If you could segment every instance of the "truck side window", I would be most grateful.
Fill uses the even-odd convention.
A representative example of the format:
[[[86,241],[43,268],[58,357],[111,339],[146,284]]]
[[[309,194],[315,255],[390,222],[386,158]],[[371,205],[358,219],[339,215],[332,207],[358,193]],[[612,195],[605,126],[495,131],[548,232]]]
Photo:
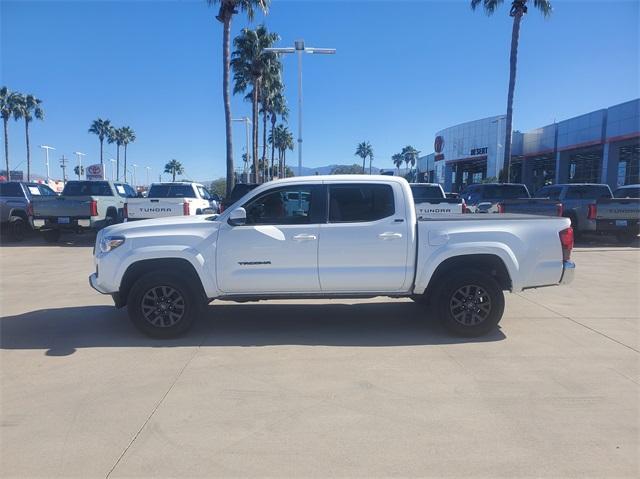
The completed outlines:
[[[24,194],[19,183],[8,182],[6,183],[0,183],[0,196],[5,197],[24,197]]]
[[[393,188],[389,185],[377,184],[346,184],[344,185],[331,185],[329,193],[329,222],[333,223],[348,222],[366,222],[379,220],[393,215],[395,211]]]
[[[307,224],[311,223],[311,210],[313,201],[316,201],[317,189],[311,186],[299,185],[301,186],[291,186],[268,191],[247,203],[244,207],[247,213],[246,225],[286,225]]]

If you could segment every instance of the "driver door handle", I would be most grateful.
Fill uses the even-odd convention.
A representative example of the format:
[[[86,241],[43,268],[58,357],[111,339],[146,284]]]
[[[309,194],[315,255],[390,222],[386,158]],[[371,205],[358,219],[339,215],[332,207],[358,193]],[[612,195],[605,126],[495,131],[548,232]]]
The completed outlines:
[[[401,233],[391,232],[386,232],[379,234],[378,237],[383,240],[390,240],[403,238]]]
[[[293,236],[292,240],[299,241],[312,241],[317,239],[317,235],[305,234],[300,234]]]

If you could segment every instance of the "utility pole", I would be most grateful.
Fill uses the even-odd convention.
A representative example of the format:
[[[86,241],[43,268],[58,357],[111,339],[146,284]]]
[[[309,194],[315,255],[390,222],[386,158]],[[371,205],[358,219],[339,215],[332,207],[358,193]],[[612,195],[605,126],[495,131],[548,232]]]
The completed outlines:
[[[132,164],[133,170],[133,177],[132,179],[133,185],[132,185],[135,189],[136,187],[136,169],[138,165],[136,164]]]
[[[64,157],[66,156],[62,155],[62,158],[58,161],[60,161],[60,166],[62,170],[63,181],[63,185],[66,184],[66,168],[67,168],[66,164],[69,160]]]

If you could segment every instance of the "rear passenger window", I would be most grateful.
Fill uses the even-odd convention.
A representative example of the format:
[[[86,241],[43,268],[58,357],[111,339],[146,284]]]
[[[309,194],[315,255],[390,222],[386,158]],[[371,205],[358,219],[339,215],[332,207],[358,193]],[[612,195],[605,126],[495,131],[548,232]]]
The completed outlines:
[[[23,192],[19,183],[7,182],[9,183],[0,183],[0,196],[7,197],[22,197],[24,196]]]
[[[331,185],[329,193],[329,221],[333,223],[344,222],[364,222],[373,221],[388,217],[395,213],[393,188],[389,185],[375,184],[357,184],[355,185]]]

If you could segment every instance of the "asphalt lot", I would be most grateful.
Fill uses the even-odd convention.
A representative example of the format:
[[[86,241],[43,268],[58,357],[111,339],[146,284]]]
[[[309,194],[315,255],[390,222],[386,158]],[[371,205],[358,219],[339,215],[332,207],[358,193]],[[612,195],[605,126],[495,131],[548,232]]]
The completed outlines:
[[[463,340],[449,336],[418,305],[406,300],[326,301],[284,301],[246,304],[214,303],[189,336],[173,341],[153,341],[139,334],[107,298],[88,288],[87,277],[92,270],[91,237],[78,237],[70,244],[46,245],[35,238],[23,244],[0,246],[0,368],[1,378],[0,475],[4,477],[199,477],[269,476],[273,477],[382,476],[481,477],[638,477],[640,473],[640,336],[640,248],[594,243],[576,248],[573,256],[578,266],[576,282],[569,287],[547,288],[509,296],[500,331],[479,340]]]

